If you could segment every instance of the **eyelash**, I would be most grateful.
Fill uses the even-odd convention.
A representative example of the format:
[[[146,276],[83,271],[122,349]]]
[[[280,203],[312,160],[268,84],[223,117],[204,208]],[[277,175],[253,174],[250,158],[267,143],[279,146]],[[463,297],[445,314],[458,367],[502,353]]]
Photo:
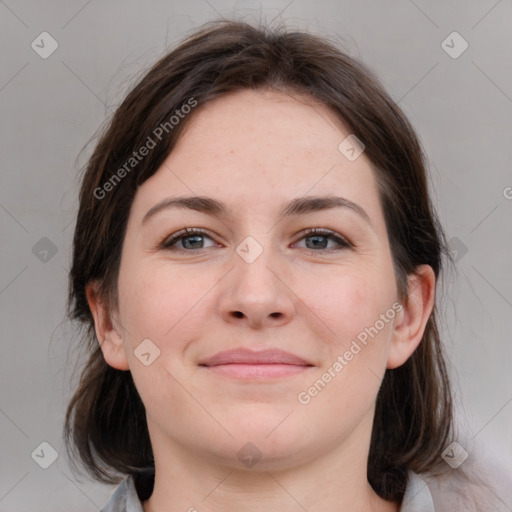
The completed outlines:
[[[195,252],[208,248],[191,249],[187,249],[172,247],[173,245],[181,240],[194,235],[205,235],[213,240],[213,238],[207,231],[196,228],[185,228],[185,229],[176,233],[170,237],[165,238],[159,245],[159,249],[169,250],[169,251],[186,253],[187,252]],[[312,236],[325,236],[335,241],[340,246],[339,248],[319,250],[309,249],[304,249],[311,253],[317,254],[320,252],[329,252],[349,249],[355,247],[344,238],[340,236],[334,231],[322,228],[309,228],[303,232],[301,238],[298,239],[297,242],[305,238]]]

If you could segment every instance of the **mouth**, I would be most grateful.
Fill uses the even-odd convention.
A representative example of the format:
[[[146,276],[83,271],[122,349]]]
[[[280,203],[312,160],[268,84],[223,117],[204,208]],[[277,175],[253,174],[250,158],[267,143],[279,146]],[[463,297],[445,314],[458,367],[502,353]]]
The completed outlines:
[[[272,379],[288,377],[300,374],[315,366],[315,365],[300,357],[290,353],[275,349],[256,352],[246,349],[237,349],[233,350],[220,352],[214,356],[200,363],[199,366],[205,368],[213,374],[233,378],[240,380],[251,380]]]

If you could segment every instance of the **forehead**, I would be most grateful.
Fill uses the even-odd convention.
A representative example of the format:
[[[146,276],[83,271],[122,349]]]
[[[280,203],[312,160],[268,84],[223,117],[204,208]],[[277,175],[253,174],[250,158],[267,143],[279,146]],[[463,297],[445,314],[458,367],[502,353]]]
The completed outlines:
[[[378,215],[376,202],[378,197],[372,167],[364,153],[352,162],[340,151],[339,145],[351,134],[338,117],[327,107],[306,96],[266,90],[242,90],[218,98],[196,108],[175,147],[159,170],[138,189],[133,209],[142,215],[158,201],[170,196],[191,195],[214,196],[227,203],[240,207],[259,204],[268,210],[293,197],[336,193],[363,205],[370,214]]]
[[[189,148],[201,140],[201,151],[211,157],[226,156],[225,150],[229,149],[230,156],[236,154],[258,156],[258,161],[266,161],[277,165],[284,163],[282,157],[286,155],[288,160],[305,156],[313,157],[321,149],[330,149],[329,153],[338,158],[340,137],[350,134],[342,122],[329,108],[310,97],[296,93],[268,90],[251,90],[245,89],[215,99],[196,109],[174,151]],[[269,148],[279,151],[275,152],[264,151]]]

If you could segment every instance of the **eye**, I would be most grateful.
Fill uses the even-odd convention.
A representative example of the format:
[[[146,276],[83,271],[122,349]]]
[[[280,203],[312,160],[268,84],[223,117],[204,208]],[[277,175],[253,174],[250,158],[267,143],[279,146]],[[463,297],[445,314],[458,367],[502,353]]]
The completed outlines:
[[[204,239],[207,238],[213,241],[206,231],[194,228],[191,229],[187,228],[177,233],[166,239],[160,244],[160,248],[173,251],[186,251],[196,249],[202,249],[206,248],[204,245]],[[177,247],[178,242],[181,242],[181,247]],[[214,242],[212,246],[216,246]]]
[[[307,249],[313,252],[318,252],[323,249],[327,249],[327,253],[331,250],[341,250],[351,248],[354,246],[332,230],[317,228],[312,228],[307,230],[299,240],[299,241],[306,240],[306,249]],[[329,241],[335,241],[335,247],[328,248]]]
[[[187,252],[218,246],[213,240],[206,230],[195,228],[186,228],[178,232],[165,239],[159,244],[159,248],[171,251],[182,252]],[[306,241],[306,249],[312,252],[328,252],[353,248],[352,244],[332,230],[317,228],[311,228],[302,233],[304,234],[295,244],[303,240]],[[212,244],[205,246],[203,241],[206,239],[212,240]],[[328,247],[330,241],[335,243],[335,247]]]

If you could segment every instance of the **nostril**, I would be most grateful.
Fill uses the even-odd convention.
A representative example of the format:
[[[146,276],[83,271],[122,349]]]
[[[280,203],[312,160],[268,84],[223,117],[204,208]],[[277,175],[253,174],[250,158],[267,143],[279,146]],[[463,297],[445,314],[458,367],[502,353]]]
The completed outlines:
[[[242,312],[238,311],[235,311],[234,314],[235,317],[240,318],[244,316]]]

